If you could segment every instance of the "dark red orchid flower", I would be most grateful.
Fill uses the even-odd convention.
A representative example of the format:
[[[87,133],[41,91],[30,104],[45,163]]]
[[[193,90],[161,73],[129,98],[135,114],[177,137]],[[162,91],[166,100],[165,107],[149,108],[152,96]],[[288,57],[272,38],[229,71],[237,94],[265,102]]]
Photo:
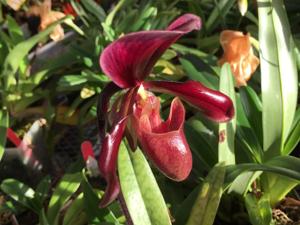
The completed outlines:
[[[183,83],[163,81],[149,81],[145,80],[150,73],[154,65],[168,47],[183,35],[193,30],[199,30],[201,26],[200,18],[191,14],[185,14],[177,19],[165,30],[145,31],[128,34],[110,44],[103,52],[100,58],[100,65],[105,74],[112,80],[100,95],[98,106],[98,115],[100,135],[103,141],[99,158],[99,166],[100,172],[107,182],[107,187],[100,205],[104,207],[110,203],[118,196],[120,188],[116,170],[117,156],[120,143],[125,133],[132,148],[135,149],[138,142],[144,152],[157,168],[169,178],[178,181],[186,179],[192,169],[192,156],[184,134],[183,127],[185,116],[185,110],[181,100],[185,101],[201,110],[206,116],[215,121],[222,122],[230,120],[234,113],[232,101],[224,94],[207,88],[198,82],[188,81]],[[160,116],[160,101],[151,91],[163,92],[177,96],[172,102],[168,119],[164,122]],[[110,108],[110,98],[118,91],[122,91]],[[104,136],[109,122],[112,132]]]

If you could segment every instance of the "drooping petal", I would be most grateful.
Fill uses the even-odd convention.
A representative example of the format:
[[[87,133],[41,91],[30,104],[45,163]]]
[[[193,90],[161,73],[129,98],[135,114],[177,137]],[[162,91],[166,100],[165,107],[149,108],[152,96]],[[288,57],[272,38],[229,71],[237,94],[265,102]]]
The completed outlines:
[[[218,91],[213,90],[208,88],[204,86],[200,83],[195,81],[190,80],[183,83],[178,82],[158,81],[143,82],[144,87],[151,90],[170,94],[175,95],[186,101],[190,103],[199,109],[209,118],[215,121],[220,122],[225,122],[229,120],[233,117],[234,113],[234,107],[231,99],[227,96]]]
[[[192,156],[183,131],[183,125],[185,118],[185,110],[179,98],[175,98],[172,103],[168,120],[159,124],[155,123],[155,121],[151,119],[151,115],[155,114],[159,115],[159,110],[154,103],[153,112],[141,114],[137,111],[134,111],[134,116],[136,121],[138,137],[142,149],[148,157],[158,169],[168,177],[176,181],[180,181],[187,178],[192,168]]]
[[[183,31],[181,32],[187,33],[193,30],[199,30],[201,27],[201,21],[198,16],[197,16],[193,14],[184,14],[184,15],[178,18],[174,21],[168,26],[167,30],[172,31]]]
[[[133,33],[124,36],[110,44],[102,53],[100,59],[100,65],[105,74],[111,78],[119,87],[126,88],[135,86],[145,79],[148,76],[156,62],[168,47],[184,34],[196,29],[200,29],[201,23],[199,17],[189,14],[185,14],[179,18],[168,27],[168,30],[164,31],[145,31]]]
[[[110,99],[114,94],[120,90],[120,89],[117,85],[112,82],[108,83],[110,84],[107,84],[100,94],[98,99],[97,108],[97,113],[98,127],[100,139],[100,141],[101,143],[104,139],[107,127],[107,115],[109,107],[109,103]]]
[[[116,173],[117,159],[119,148],[123,135],[126,125],[127,117],[120,121],[117,125],[113,127],[112,133],[106,135],[102,145],[99,157],[99,169],[101,174],[107,182],[105,193],[101,200],[100,207],[104,207],[111,203],[112,201],[116,199],[118,195],[120,190],[118,178]]]

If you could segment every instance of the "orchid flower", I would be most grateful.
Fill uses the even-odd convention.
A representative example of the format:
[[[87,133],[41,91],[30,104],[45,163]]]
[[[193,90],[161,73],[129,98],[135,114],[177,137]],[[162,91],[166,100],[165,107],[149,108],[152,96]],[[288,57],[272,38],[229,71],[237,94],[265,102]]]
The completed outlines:
[[[194,30],[199,30],[201,26],[200,18],[191,14],[185,14],[176,20],[165,30],[142,31],[128,34],[118,39],[105,48],[100,57],[100,65],[103,71],[112,81],[104,89],[100,95],[98,106],[98,121],[102,144],[98,162],[101,175],[105,178],[107,185],[105,193],[99,205],[103,207],[109,204],[118,196],[120,188],[116,170],[116,166],[119,146],[125,133],[131,148],[135,149],[138,142],[145,154],[160,171],[169,178],[176,181],[181,181],[187,178],[192,168],[192,156],[183,129],[185,117],[185,109],[181,99],[199,109],[209,118],[215,121],[222,122],[230,120],[234,114],[233,102],[227,96],[219,92],[207,88],[200,83],[195,81],[178,82],[162,81],[145,81],[153,67],[162,54],[177,40],[183,35]],[[151,91],[171,94],[177,96],[172,102],[168,119],[164,122],[160,116],[160,101]],[[111,97],[117,92],[121,93],[110,108],[110,101]],[[110,122],[111,132],[105,136],[106,129]]]
[[[236,84],[238,87],[247,85],[247,81],[251,78],[251,76],[255,71],[259,64],[259,59],[254,55],[250,40],[250,35],[249,33],[245,35],[241,32],[237,31],[226,30],[221,32],[220,38],[220,42],[224,52],[223,57],[219,60],[219,64],[222,65],[227,62],[230,64],[232,72],[235,78]]]

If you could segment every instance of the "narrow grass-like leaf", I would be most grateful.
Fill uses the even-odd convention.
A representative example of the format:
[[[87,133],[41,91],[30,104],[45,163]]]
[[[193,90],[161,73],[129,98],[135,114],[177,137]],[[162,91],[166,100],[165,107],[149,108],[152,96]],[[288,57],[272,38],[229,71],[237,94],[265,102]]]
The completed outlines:
[[[83,175],[84,179],[82,183],[82,187],[84,196],[84,200],[83,204],[86,210],[85,211],[90,225],[91,224],[99,224],[102,222],[106,222],[118,225],[119,223],[117,219],[114,215],[109,209],[110,208],[103,208],[101,209],[99,208],[100,198],[98,195],[88,182],[86,177],[83,172],[82,177]]]
[[[255,132],[249,122],[241,102],[241,98],[239,94],[236,94],[236,113],[237,125],[236,140],[241,143],[242,147],[242,149],[237,147],[236,156],[237,157],[242,154],[247,154],[251,158],[253,159],[249,162],[260,162],[262,161],[263,153],[264,153],[262,148],[256,135]],[[241,150],[245,150],[242,153]]]
[[[276,224],[272,221],[272,210],[269,199],[267,194],[265,194],[260,198],[259,199],[254,195],[250,193],[246,196],[245,200],[246,206],[251,223],[257,225],[272,225]]]
[[[101,6],[94,1],[90,0],[82,0],[81,2],[85,8],[99,20],[99,22],[103,22],[106,16],[106,14],[104,10],[103,10]]]
[[[58,223],[59,213],[59,211],[61,208],[72,195],[78,188],[82,180],[82,178],[81,173],[77,172],[78,173],[68,173],[63,176],[54,191],[50,200],[48,209],[47,214],[47,216],[49,223],[54,225]]]
[[[26,56],[31,49],[39,42],[48,36],[52,31],[55,27],[57,24],[61,23],[70,18],[71,17],[67,16],[60,20],[59,20],[51,25],[46,29],[43,31],[20,43],[13,48],[11,52],[7,56],[3,66],[4,68],[2,74],[5,78],[5,87],[8,88],[12,85],[14,84],[14,83],[13,79],[9,79],[14,76],[18,69],[20,65],[20,63]]]
[[[240,87],[240,92],[241,102],[243,106],[245,114],[246,114],[248,120],[251,125],[251,128],[254,130],[257,137],[260,142],[261,146],[263,144],[263,140],[262,121],[262,104],[258,96],[253,89],[249,86],[243,86],[245,87]]]
[[[212,225],[215,217],[222,194],[222,189],[225,173],[225,168],[224,163],[220,163],[214,167],[205,180],[203,184],[200,192],[198,196],[192,209],[191,214],[188,220],[187,225]]]
[[[264,192],[268,193],[271,206],[275,206],[278,203],[296,186],[300,183],[300,180],[295,180],[288,177],[272,173],[264,173],[261,178],[262,187]]]
[[[35,191],[34,198],[43,203],[48,196],[48,193],[50,189],[51,183],[51,179],[49,175],[45,177],[44,177],[40,182],[37,187]]]
[[[299,108],[296,113],[292,127],[292,129],[289,135],[289,136],[286,141],[284,148],[283,155],[288,155],[295,149],[298,144],[300,140],[300,108]]]
[[[198,195],[201,190],[201,185],[200,185],[196,187],[181,204],[178,209],[177,208],[174,218],[175,216],[175,221],[174,225],[181,225],[186,223],[189,217],[192,210],[192,208],[196,200]]]
[[[1,190],[16,201],[18,202],[24,206],[38,213],[40,209],[38,205],[33,204],[34,193],[35,193],[33,189],[21,182],[17,180],[10,178],[8,179],[3,180],[0,186]]]
[[[288,177],[289,178],[293,179],[298,182],[300,182],[300,159],[292,156],[278,156],[262,164],[250,163],[244,163],[236,165],[228,166],[227,168],[225,182],[227,185],[234,181],[238,176],[244,172],[249,171],[262,171],[269,172]]]
[[[204,76],[202,72],[198,71],[191,62],[183,58],[179,58],[180,62],[183,67],[183,68],[186,72],[187,76],[192,79],[200,82],[206,86],[213,89],[216,89],[216,86],[209,80]]]
[[[63,225],[85,225],[87,222],[87,220],[84,206],[83,201],[84,203],[83,194],[82,192],[78,197],[73,200],[72,201],[71,205],[67,210],[64,216],[63,223]]]
[[[252,172],[246,172],[241,174],[233,181],[228,190],[229,194],[230,193],[232,192],[237,194],[242,195],[246,194],[254,180],[258,177],[260,176],[261,172],[254,172],[250,171]]]
[[[294,44],[283,2],[282,0],[262,0],[258,2],[259,30],[260,53],[261,69],[261,85],[263,108],[263,125],[264,149],[266,152],[266,158],[270,158],[282,154],[284,143],[288,135],[294,117],[297,100],[297,89],[298,79],[294,54]]]
[[[218,24],[223,23],[224,23],[224,20],[225,16],[236,1],[237,0],[221,0],[217,2],[216,1],[216,5],[213,11],[212,11],[205,24],[205,28],[209,34]]]
[[[8,32],[9,32],[11,39],[12,40],[14,44],[18,44],[20,42],[24,40],[24,36],[21,28],[17,23],[14,18],[12,18],[9,14],[6,19],[7,19]]]
[[[207,171],[211,169],[217,162],[218,158],[217,153],[218,138],[213,131],[206,127],[203,123],[199,118],[190,118],[185,125],[185,133],[189,144],[192,150],[194,158],[192,159],[194,164],[197,159],[202,163],[195,169],[203,169]]]
[[[236,116],[234,116],[229,122],[225,123],[220,123],[219,126],[219,135],[218,156],[219,156],[218,161],[220,162],[224,162],[228,165],[233,164],[235,164],[235,154],[234,145],[235,141],[236,121]],[[230,65],[226,63],[222,67],[220,77],[220,91],[230,97],[234,105],[234,108],[236,108],[235,92],[234,87],[234,81],[232,73],[230,67]]]
[[[1,132],[0,139],[0,162],[4,153],[6,142],[6,135],[7,129],[9,125],[9,119],[8,112],[5,110],[0,110],[0,134]]]

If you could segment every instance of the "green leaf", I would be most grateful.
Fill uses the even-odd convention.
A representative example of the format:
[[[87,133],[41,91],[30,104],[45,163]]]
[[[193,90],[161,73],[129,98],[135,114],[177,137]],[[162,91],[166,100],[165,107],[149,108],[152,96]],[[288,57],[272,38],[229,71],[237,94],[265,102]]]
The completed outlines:
[[[261,184],[263,192],[268,193],[270,203],[272,207],[279,203],[292,189],[300,183],[300,181],[299,180],[295,180],[287,177],[272,173],[264,173],[261,178]]]
[[[289,135],[289,136],[286,141],[283,153],[283,155],[287,155],[291,153],[296,147],[298,144],[300,140],[300,108],[299,108],[296,113],[293,125],[292,124],[292,129]]]
[[[210,33],[218,24],[226,22],[225,21],[225,16],[236,1],[237,0],[220,0],[218,2],[209,16],[205,24],[205,28],[208,33]]]
[[[224,162],[228,165],[231,164],[235,164],[235,154],[234,145],[235,141],[236,121],[236,114],[229,122],[225,123],[220,123],[219,126],[219,134],[218,157],[219,155],[218,161],[220,162]],[[236,109],[236,105],[234,85],[234,79],[231,71],[230,66],[227,62],[222,66],[221,70],[220,79],[220,91],[230,97],[233,103],[235,109]]]
[[[282,0],[263,0],[258,3],[259,29],[260,55],[261,71],[261,85],[263,108],[263,125],[264,149],[266,152],[266,158],[270,158],[282,154],[284,143],[289,133],[295,112],[297,102],[298,82],[296,63],[294,55],[294,44],[289,25],[283,2]]]
[[[114,6],[112,11],[108,14],[105,21],[105,25],[109,27],[111,26],[115,16],[117,12],[127,5],[133,2],[131,1],[133,0],[119,0],[119,2]]]
[[[0,110],[0,133],[3,135],[0,135],[0,162],[1,160],[5,150],[6,142],[6,135],[7,129],[9,125],[9,119],[8,112],[5,110]]]
[[[253,89],[249,86],[242,86],[244,87],[240,87],[239,91],[241,99],[241,102],[243,106],[244,111],[250,124],[251,124],[251,128],[254,130],[257,137],[260,142],[261,146],[263,144],[263,140],[262,117],[262,104],[258,96]]]
[[[237,177],[244,172],[251,171],[262,171],[269,172],[288,177],[289,178],[293,179],[298,182],[300,182],[300,159],[292,156],[278,156],[262,164],[250,163],[242,163],[237,165],[227,166],[226,173],[225,184],[231,184],[236,178]]]
[[[225,168],[224,163],[220,163],[213,168],[205,180],[203,184],[200,192],[198,196],[192,209],[191,214],[188,220],[187,225],[212,225],[217,211],[222,194],[222,189],[225,173]]]
[[[249,122],[241,102],[241,98],[239,94],[236,94],[236,112],[237,126],[236,139],[237,143],[241,145],[242,148],[236,148],[236,157],[237,161],[238,159],[241,155],[247,155],[249,158],[248,162],[261,162],[263,157],[263,150],[255,133]]]
[[[84,8],[85,8],[99,20],[99,22],[103,22],[106,16],[106,14],[104,10],[103,10],[101,6],[94,1],[90,0],[82,0],[81,3],[83,4]]]
[[[3,180],[0,187],[2,191],[21,204],[26,207],[38,213],[40,209],[40,205],[36,205],[33,200],[34,198],[34,194],[35,194],[34,190],[23,183],[17,180],[10,178],[8,179]]]
[[[84,200],[83,204],[86,210],[85,211],[86,214],[89,222],[89,224],[99,224],[102,222],[109,222],[115,224],[119,224],[119,223],[117,219],[114,215],[109,209],[110,208],[99,208],[100,197],[99,199],[99,197],[88,182],[86,177],[84,173],[81,174],[84,178],[84,179],[82,183],[83,192],[84,196]]]
[[[82,180],[82,176],[80,172],[76,172],[78,173],[69,173],[64,175],[55,189],[50,200],[47,213],[47,216],[49,223],[54,225],[58,223],[59,213],[60,210],[67,201],[79,187]]]
[[[187,140],[191,149],[193,153],[193,160],[194,166],[196,170],[200,170],[200,174],[204,171],[209,171],[217,161],[218,157],[217,152],[218,138],[213,131],[206,126],[201,119],[195,117],[191,117],[185,124],[185,132]],[[202,172],[201,171],[202,168]]]
[[[63,223],[63,225],[85,225],[87,222],[84,204],[83,193],[82,193],[73,200],[72,201],[71,205],[67,210],[64,216]]]
[[[183,67],[183,68],[186,72],[187,75],[190,79],[198,81],[202,83],[206,86],[212,89],[216,89],[218,87],[208,79],[203,72],[198,71],[191,62],[183,58],[179,58],[180,62]]]
[[[20,65],[20,63],[26,56],[31,49],[39,42],[48,36],[52,31],[55,27],[57,25],[60,23],[64,22],[65,20],[71,18],[67,16],[60,20],[59,20],[51,25],[46,29],[43,31],[20,43],[13,48],[7,56],[3,66],[4,68],[2,74],[5,78],[5,86],[6,88],[10,88],[10,86],[15,84],[14,77],[14,76],[18,69]]]
[[[47,219],[46,214],[44,209],[42,209],[39,215],[39,225],[50,225]]]
[[[228,193],[232,193],[231,192],[241,195],[243,195],[247,193],[250,187],[254,180],[256,180],[261,174],[261,172],[245,172],[241,174],[233,181],[228,190]]]
[[[163,197],[156,182],[155,178],[145,158],[140,150],[138,149],[134,152],[128,151],[124,143],[122,141],[118,158],[118,167],[120,183],[123,195],[129,212],[132,220],[134,224],[141,224],[145,225],[149,224],[164,225],[171,224],[171,223],[167,208],[164,202]]]
[[[201,189],[201,187],[200,185],[196,187],[181,204],[179,208],[177,209],[174,218],[175,216],[175,221],[174,225],[181,225],[186,223],[190,215],[193,206]]]
[[[8,31],[12,40],[15,45],[24,40],[24,36],[22,30],[15,20],[14,18],[9,15],[6,17],[7,23]]]
[[[272,210],[269,199],[267,194],[264,194],[259,200],[257,196],[256,196],[250,193],[246,196],[245,200],[246,206],[251,223],[257,225],[275,225],[274,221],[272,221]]]
[[[48,196],[48,193],[50,189],[51,185],[51,179],[49,175],[48,175],[42,179],[39,183],[35,191],[34,197],[40,202],[43,203]]]

